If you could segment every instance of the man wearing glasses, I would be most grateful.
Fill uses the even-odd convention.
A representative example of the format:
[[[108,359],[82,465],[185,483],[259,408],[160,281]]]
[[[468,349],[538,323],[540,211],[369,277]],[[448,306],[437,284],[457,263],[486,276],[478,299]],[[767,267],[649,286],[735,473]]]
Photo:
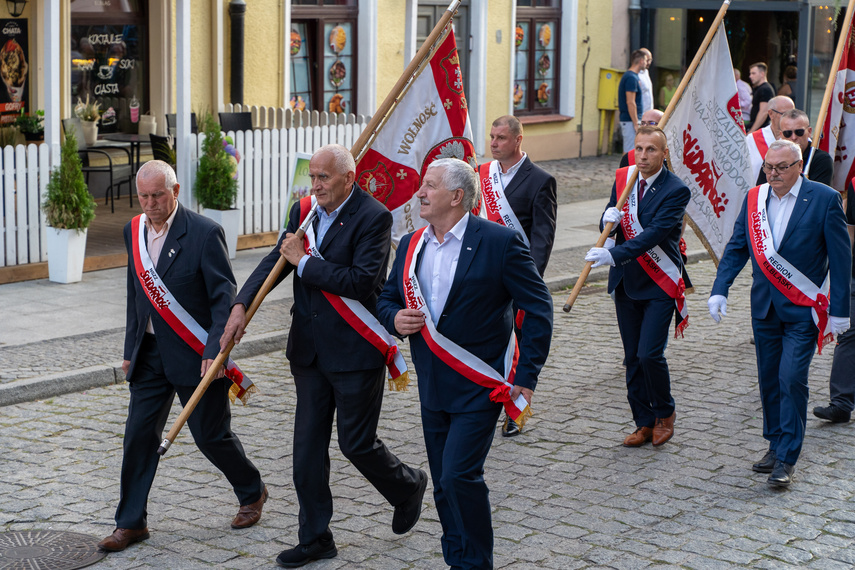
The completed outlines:
[[[828,153],[819,149],[815,149],[810,146],[812,130],[808,116],[802,110],[792,109],[783,113],[780,118],[781,139],[788,140],[799,146],[802,154],[803,168],[805,176],[812,181],[827,185],[831,184],[833,172],[833,161]],[[761,171],[757,179],[759,184],[767,183],[767,176],[765,171]]]
[[[763,435],[770,445],[764,457],[751,467],[756,473],[770,473],[767,482],[772,486],[789,487],[804,438],[807,411],[809,367],[814,351],[850,327],[849,310],[851,259],[849,239],[839,193],[827,186],[802,177],[802,148],[790,140],[780,140],[770,144],[763,167],[769,182],[751,189],[736,220],[733,233],[721,259],[708,303],[711,316],[717,322],[726,314],[728,290],[748,260],[752,260],[751,312],[763,415]]]

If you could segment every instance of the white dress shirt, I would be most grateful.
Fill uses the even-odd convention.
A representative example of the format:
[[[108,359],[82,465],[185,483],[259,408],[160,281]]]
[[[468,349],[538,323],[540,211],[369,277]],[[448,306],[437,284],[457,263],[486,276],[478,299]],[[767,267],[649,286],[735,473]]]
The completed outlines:
[[[767,210],[769,225],[772,231],[773,241],[776,250],[779,248],[781,240],[785,232],[795,206],[802,183],[801,175],[787,194],[780,198],[770,186],[770,189]]]
[[[177,202],[172,212],[163,225],[159,232],[155,231],[150,220],[146,217],[145,223],[147,231],[146,233],[147,251],[154,267],[156,268],[161,252],[170,228],[174,221],[178,207]],[[146,332],[155,335],[150,316],[146,328]]]
[[[435,325],[445,306],[457,267],[463,239],[469,217],[468,211],[443,238],[442,244],[436,237],[433,226],[429,225],[423,235],[425,242],[418,271],[418,280],[433,321]]]
[[[522,158],[514,165],[508,168],[507,172],[501,172],[501,162],[500,165],[500,179],[502,186],[503,192],[510,183],[515,175],[521,167],[527,156],[525,152],[523,152]]]

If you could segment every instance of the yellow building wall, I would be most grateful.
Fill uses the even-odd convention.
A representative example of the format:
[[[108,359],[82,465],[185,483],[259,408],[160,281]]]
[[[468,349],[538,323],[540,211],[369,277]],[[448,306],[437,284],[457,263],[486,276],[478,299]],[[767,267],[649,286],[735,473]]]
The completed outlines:
[[[211,93],[214,77],[212,70],[214,66],[211,49],[213,39],[212,20],[212,11],[218,3],[214,2],[195,2],[192,4],[190,21],[191,33],[191,109],[198,114],[205,111],[211,111]]]
[[[486,91],[485,138],[485,149],[489,157],[489,134],[492,121],[501,116],[507,115],[511,105],[510,92],[511,47],[514,40],[514,34],[512,24],[516,4],[515,0],[501,0],[491,3],[488,12],[486,57],[487,61],[486,78],[487,87]],[[496,42],[497,32],[501,33],[501,43]]]
[[[376,100],[375,109],[381,105],[400,77],[405,68],[404,55],[406,8],[406,0],[378,0],[377,5],[377,49]],[[361,80],[365,80],[363,75]]]
[[[247,2],[247,9],[245,17],[244,94],[244,103],[249,105],[284,106],[282,93],[284,58],[284,46],[289,44],[284,40],[282,26],[284,19],[282,0],[252,0]],[[229,49],[224,52],[226,75],[224,95],[225,102],[229,103],[230,69]],[[224,34],[228,40],[230,32],[227,10],[228,1],[224,1],[226,12],[224,24]]]
[[[576,76],[575,89],[575,116],[569,121],[524,125],[524,148],[534,161],[597,155],[599,143],[600,112],[597,107],[599,69],[611,67],[611,34],[606,32],[612,29],[612,5],[607,2],[590,2],[580,1],[576,18],[577,34]]]

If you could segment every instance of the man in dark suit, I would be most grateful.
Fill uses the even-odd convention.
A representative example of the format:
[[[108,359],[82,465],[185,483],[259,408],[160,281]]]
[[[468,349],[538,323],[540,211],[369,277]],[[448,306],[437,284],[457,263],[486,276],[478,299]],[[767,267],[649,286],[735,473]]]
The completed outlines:
[[[392,526],[394,533],[406,534],[418,521],[427,482],[427,474],[403,464],[376,435],[382,402],[386,357],[344,319],[329,300],[328,294],[359,301],[368,312],[375,314],[377,296],[382,289],[390,251],[391,212],[355,184],[355,164],[350,151],[339,145],[327,145],[314,152],[309,168],[313,194],[317,202],[317,219],[309,231],[320,255],[309,255],[303,241],[294,235],[302,220],[300,203],[292,208],[287,227],[277,246],[259,264],[237,296],[220,344],[241,340],[246,324],[245,309],[250,305],[268,274],[282,255],[289,261],[276,284],[294,271],[294,298],[291,327],[286,351],[296,387],[297,401],[294,423],[293,477],[299,503],[299,545],[280,554],[276,562],[283,567],[299,567],[313,560],[331,558],[338,554],[329,525],[333,513],[332,496],[329,484],[329,448],[333,418],[337,412],[338,443],[342,452],[395,509]]]
[[[479,166],[478,174],[482,182],[482,192],[488,185],[504,196],[513,216],[519,224],[515,229],[521,232],[529,246],[530,252],[540,275],[544,275],[554,242],[557,210],[557,191],[555,178],[531,161],[521,148],[523,137],[523,128],[519,120],[510,114],[494,120],[490,134],[493,161]],[[511,437],[522,432],[517,423],[506,416],[502,430],[502,436]],[[506,217],[488,208],[488,218],[507,226]]]
[[[811,140],[812,130],[809,119],[806,113],[798,109],[791,109],[782,114],[779,121],[781,136],[781,140],[789,140],[798,145],[801,151],[802,160],[806,170],[805,177],[814,182],[831,186],[833,174],[833,160],[827,152],[811,146]],[[767,183],[767,173],[761,168],[757,180],[757,185]]]
[[[763,436],[769,443],[769,451],[752,468],[755,472],[770,473],[768,483],[774,486],[788,487],[803,443],[807,411],[809,366],[815,349],[830,340],[829,334],[840,334],[849,328],[849,281],[851,269],[850,245],[839,193],[824,185],[810,181],[800,175],[803,166],[801,149],[790,140],[777,140],[769,146],[763,166],[770,182],[750,190],[735,224],[733,233],[721,259],[708,303],[711,317],[718,322],[726,312],[728,290],[750,257],[752,264],[751,312],[758,368],[760,394],[763,410]],[[830,272],[830,292],[822,286]]]
[[[477,197],[478,177],[467,163],[454,159],[439,159],[429,165],[418,192],[421,216],[431,225],[403,238],[389,278],[378,302],[378,317],[387,330],[402,337],[409,336],[413,361],[417,371],[424,437],[434,488],[434,496],[443,531],[442,546],[445,563],[454,568],[492,568],[493,539],[490,503],[482,472],[502,405],[517,411],[526,410],[549,350],[552,327],[552,299],[519,233],[469,214]],[[511,375],[508,359],[513,356],[513,304],[525,311],[515,377]],[[455,348],[454,356],[445,351]]]
[[[611,265],[607,290],[614,293],[617,318],[625,355],[628,398],[636,428],[623,442],[626,447],[639,447],[649,441],[658,446],[668,441],[674,434],[675,402],[671,395],[669,369],[664,355],[672,316],[685,308],[684,287],[679,243],[684,212],[690,198],[690,191],[680,180],[663,166],[667,151],[667,139],[659,127],[643,126],[638,129],[635,144],[635,159],[639,175],[622,211],[614,207],[631,173],[628,169],[617,170],[617,180],[599,227],[611,222],[616,224],[614,233],[615,245],[611,248],[592,248],[585,257],[586,261],[594,261],[592,267]],[[678,323],[678,332],[686,325],[685,315]]]
[[[127,323],[122,368],[129,383],[130,399],[124,439],[120,499],[116,514],[116,530],[97,545],[104,551],[122,551],[130,544],[149,538],[146,503],[158,464],[157,451],[176,391],[182,404],[186,403],[219,351],[218,341],[226,318],[235,292],[235,286],[222,227],[178,204],[179,185],[171,167],[162,161],[149,161],[137,173],[138,198],[144,214],[125,226],[124,237],[129,256],[127,283]],[[226,476],[242,506],[232,522],[232,528],[245,528],[257,522],[268,495],[259,473],[246,456],[239,440],[231,430],[228,394],[231,383],[220,375],[209,387],[188,420],[189,428],[200,451]],[[180,333],[173,329],[154,305],[147,292],[163,293],[152,280],[159,276],[164,288],[173,296],[169,306],[180,305],[208,336],[199,343],[205,346],[202,354],[197,353]],[[148,270],[142,259],[150,259]]]

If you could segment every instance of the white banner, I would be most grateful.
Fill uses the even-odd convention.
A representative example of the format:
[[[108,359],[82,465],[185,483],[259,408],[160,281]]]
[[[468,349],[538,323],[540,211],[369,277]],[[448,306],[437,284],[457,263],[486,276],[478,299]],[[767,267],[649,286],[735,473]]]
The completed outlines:
[[[724,24],[722,23],[668,121],[665,127],[673,171],[691,190],[692,196],[686,211],[716,259],[720,258],[731,236],[736,218],[749,189],[752,185],[750,160]]]

